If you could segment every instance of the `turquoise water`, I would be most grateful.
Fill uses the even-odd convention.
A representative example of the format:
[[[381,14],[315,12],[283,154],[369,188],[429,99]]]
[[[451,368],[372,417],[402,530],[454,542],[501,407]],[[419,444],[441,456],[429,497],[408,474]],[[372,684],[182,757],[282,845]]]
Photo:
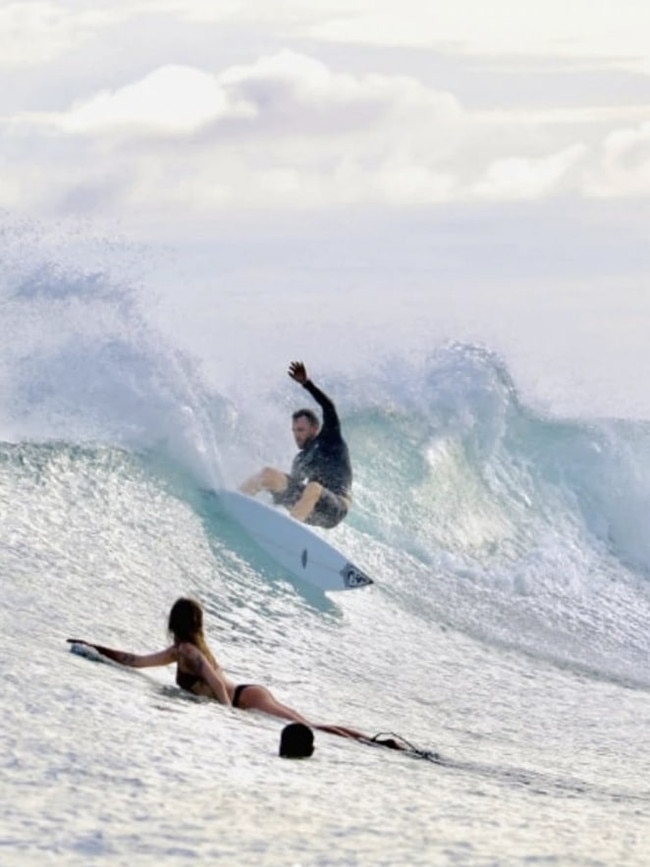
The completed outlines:
[[[358,864],[577,865],[646,864],[650,843],[650,635],[650,544],[645,530],[650,489],[650,426],[632,420],[551,418],[524,404],[505,363],[484,348],[466,344],[433,345],[424,361],[394,358],[362,379],[332,368],[323,383],[337,399],[356,467],[355,504],[348,521],[327,537],[376,579],[374,586],[327,597],[288,578],[222,514],[210,489],[234,482],[260,460],[286,462],[292,453],[285,417],[295,401],[290,384],[258,402],[206,384],[199,365],[160,342],[121,293],[95,279],[41,275],[39,282],[14,272],[4,309],[7,328],[2,360],[3,441],[0,447],[1,678],[4,686],[0,860],[3,864],[185,864],[354,865]],[[235,680],[265,682],[283,700],[314,720],[352,725],[369,732],[391,731],[443,757],[438,764],[318,734],[312,759],[293,763],[277,758],[281,721],[193,699],[175,688],[172,669],[132,671],[69,653],[70,635],[143,653],[164,647],[166,612],[180,594],[193,594],[205,605],[208,636],[217,656]]]

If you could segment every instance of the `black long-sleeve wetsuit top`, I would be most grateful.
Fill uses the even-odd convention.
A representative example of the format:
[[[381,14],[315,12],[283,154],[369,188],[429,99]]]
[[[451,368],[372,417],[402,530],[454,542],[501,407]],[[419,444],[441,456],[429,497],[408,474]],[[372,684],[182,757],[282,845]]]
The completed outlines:
[[[352,470],[348,447],[342,436],[340,422],[335,406],[331,399],[308,379],[303,386],[321,406],[323,413],[323,423],[318,435],[294,457],[291,470],[291,478],[301,484],[315,480],[334,493],[350,498],[352,479]]]

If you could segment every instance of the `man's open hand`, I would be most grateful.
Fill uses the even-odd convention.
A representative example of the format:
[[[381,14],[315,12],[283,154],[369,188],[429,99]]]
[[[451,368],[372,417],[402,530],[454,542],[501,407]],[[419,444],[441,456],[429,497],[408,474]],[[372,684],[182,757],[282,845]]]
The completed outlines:
[[[288,373],[290,377],[300,384],[303,385],[308,381],[308,375],[304,363],[298,361],[290,362]]]

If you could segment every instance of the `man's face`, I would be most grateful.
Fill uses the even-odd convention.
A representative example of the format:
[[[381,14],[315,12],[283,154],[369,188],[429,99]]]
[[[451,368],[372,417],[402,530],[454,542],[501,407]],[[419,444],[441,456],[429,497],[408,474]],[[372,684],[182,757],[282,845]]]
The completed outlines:
[[[303,415],[292,421],[292,430],[296,444],[299,449],[302,449],[318,434],[319,426],[313,424]]]

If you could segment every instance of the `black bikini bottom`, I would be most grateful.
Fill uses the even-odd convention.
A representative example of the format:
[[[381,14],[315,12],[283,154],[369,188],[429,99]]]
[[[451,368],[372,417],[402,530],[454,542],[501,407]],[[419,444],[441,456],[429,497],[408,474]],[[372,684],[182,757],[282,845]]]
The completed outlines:
[[[253,684],[240,684],[235,687],[233,695],[232,704],[233,707],[238,708],[241,696],[241,695],[245,689]]]

